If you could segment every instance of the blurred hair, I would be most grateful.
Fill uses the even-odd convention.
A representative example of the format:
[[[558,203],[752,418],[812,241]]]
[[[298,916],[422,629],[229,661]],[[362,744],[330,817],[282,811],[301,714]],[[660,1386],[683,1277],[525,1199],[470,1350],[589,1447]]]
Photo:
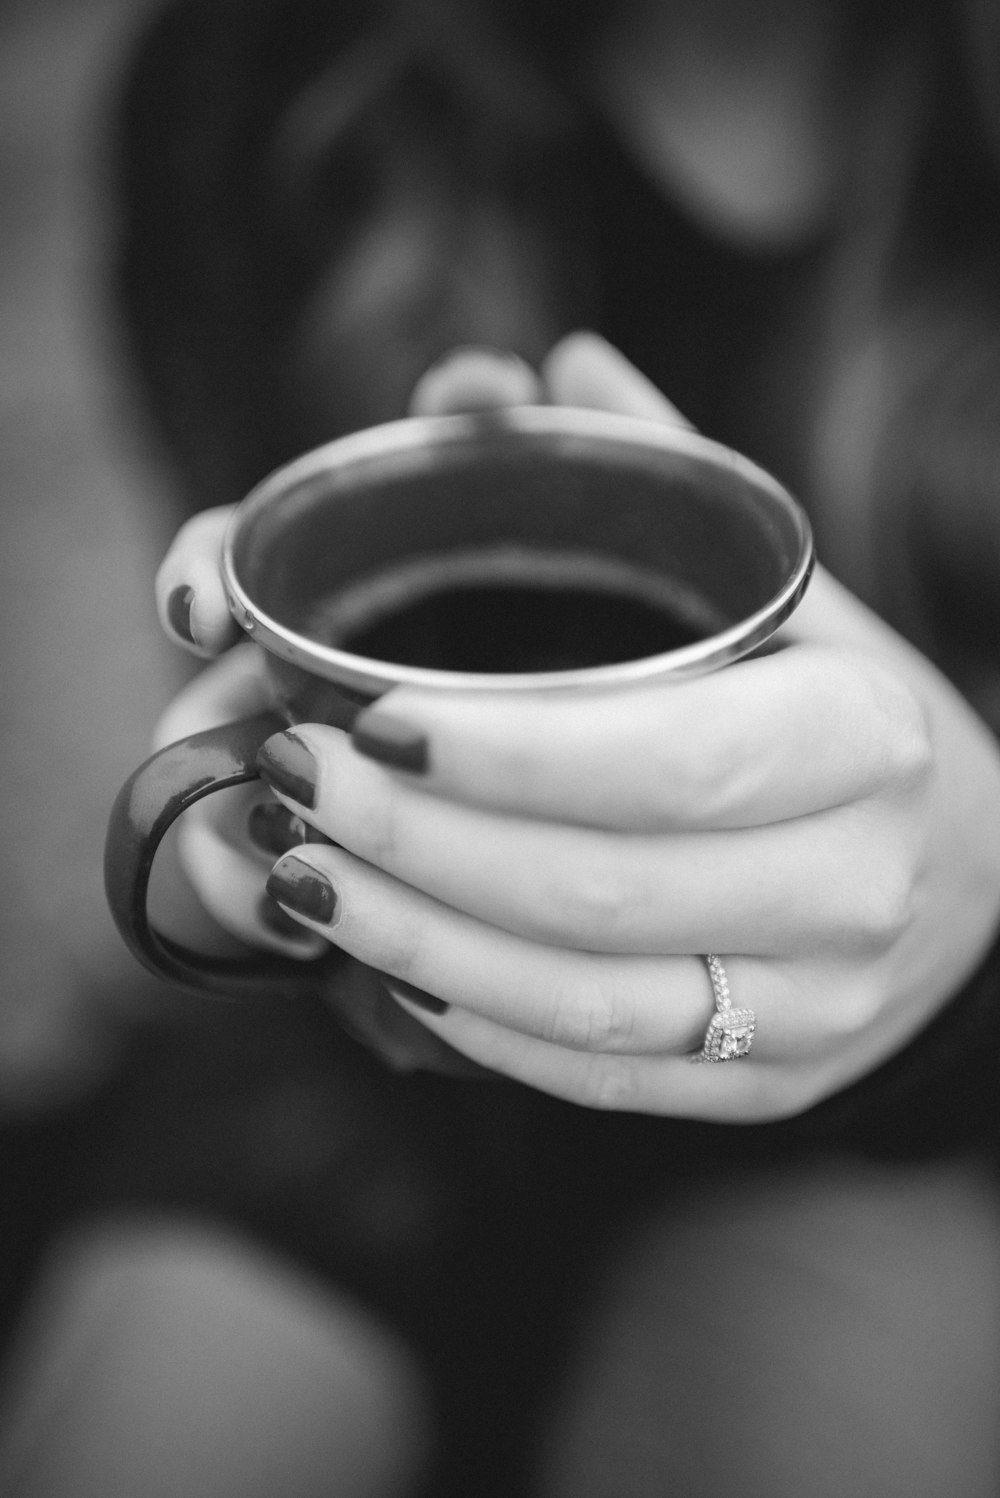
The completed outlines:
[[[416,376],[454,343],[484,342],[515,349],[531,361],[573,326],[600,324],[590,210],[580,166],[576,78],[609,8],[597,0],[566,6],[509,0],[173,0],[145,32],[128,73],[119,123],[120,296],[141,379],[192,508],[235,499],[276,463],[337,432],[401,414]],[[998,400],[1000,365],[1000,16],[991,0],[944,7],[915,2],[890,8],[890,20],[914,33],[916,89],[892,183],[873,219],[845,223],[838,248],[821,274],[832,332],[817,389],[809,489],[818,512],[821,548],[847,580],[933,654],[999,723],[1000,543]],[[867,458],[844,464],[855,435],[849,424],[862,392]],[[886,9],[858,3],[865,46],[886,26]],[[873,121],[871,147],[878,151],[881,121]]]

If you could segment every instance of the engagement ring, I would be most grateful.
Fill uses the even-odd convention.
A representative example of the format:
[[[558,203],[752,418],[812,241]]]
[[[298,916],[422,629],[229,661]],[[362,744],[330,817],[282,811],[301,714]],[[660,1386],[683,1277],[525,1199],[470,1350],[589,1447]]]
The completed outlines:
[[[754,1011],[748,1008],[733,1008],[725,968],[716,954],[705,954],[705,960],[711,981],[717,1011],[708,1025],[701,1050],[690,1058],[696,1062],[719,1062],[737,1059],[748,1054],[751,1048],[755,1032],[756,1020]]]

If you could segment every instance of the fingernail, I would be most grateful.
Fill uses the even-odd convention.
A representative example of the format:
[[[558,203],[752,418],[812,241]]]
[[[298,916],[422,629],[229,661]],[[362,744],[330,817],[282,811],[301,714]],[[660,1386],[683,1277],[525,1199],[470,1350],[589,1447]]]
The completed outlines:
[[[390,712],[375,707],[366,709],[355,720],[351,733],[353,746],[360,753],[380,763],[417,773],[425,773],[429,766],[429,749],[427,737],[421,730],[404,719]]]
[[[402,1000],[431,1014],[442,1015],[449,1011],[450,1005],[439,998],[404,981],[393,978],[383,977],[383,983],[390,996],[395,1000]]]
[[[253,807],[248,818],[248,834],[255,845],[264,853],[278,857],[295,848],[307,843],[330,843],[328,839],[314,829],[301,818],[277,802],[261,802]]]
[[[284,794],[310,810],[315,806],[317,771],[315,758],[303,741],[291,732],[284,732],[267,739],[257,754],[257,768],[262,779],[273,789]]]
[[[167,601],[167,620],[171,629],[178,638],[188,644],[196,644],[191,625],[191,611],[194,598],[194,591],[191,587],[182,585],[174,589],[170,594]]]
[[[331,882],[313,867],[295,856],[286,856],[271,872],[266,883],[266,892],[282,905],[311,920],[327,925],[333,925],[338,917],[339,901]]]
[[[261,899],[258,906],[258,915],[264,926],[273,933],[283,938],[304,939],[317,939],[281,907],[272,896],[265,894]]]

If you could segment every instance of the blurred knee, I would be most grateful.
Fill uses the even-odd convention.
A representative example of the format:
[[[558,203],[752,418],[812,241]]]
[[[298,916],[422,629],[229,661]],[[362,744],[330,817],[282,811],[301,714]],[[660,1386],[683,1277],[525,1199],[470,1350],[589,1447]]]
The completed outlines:
[[[764,1173],[719,1180],[675,1203],[634,1234],[610,1266],[581,1337],[578,1360],[554,1415],[543,1490],[548,1498],[655,1498],[738,1492],[745,1498],[842,1498],[940,1498],[991,1498],[1000,1488],[997,1407],[1000,1395],[1000,1213],[992,1180],[966,1164],[896,1168],[831,1162],[796,1173]]]
[[[110,1223],[77,1232],[60,1245],[42,1277],[8,1371],[5,1437],[8,1468],[20,1471],[18,1491],[41,1495],[164,1495],[187,1491],[209,1494],[374,1495],[405,1493],[423,1460],[427,1437],[426,1399],[419,1368],[402,1341],[353,1301],[236,1238],[190,1222]]]

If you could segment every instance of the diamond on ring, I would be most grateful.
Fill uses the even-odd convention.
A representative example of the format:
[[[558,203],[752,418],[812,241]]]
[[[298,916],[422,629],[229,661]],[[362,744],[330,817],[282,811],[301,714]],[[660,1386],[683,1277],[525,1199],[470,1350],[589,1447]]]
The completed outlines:
[[[748,1054],[752,1046],[756,1025],[755,1012],[748,1008],[732,1008],[727,974],[721,960],[714,954],[706,954],[705,959],[712,985],[717,1011],[708,1025],[701,1050],[691,1058],[697,1062],[719,1062],[737,1059]]]

